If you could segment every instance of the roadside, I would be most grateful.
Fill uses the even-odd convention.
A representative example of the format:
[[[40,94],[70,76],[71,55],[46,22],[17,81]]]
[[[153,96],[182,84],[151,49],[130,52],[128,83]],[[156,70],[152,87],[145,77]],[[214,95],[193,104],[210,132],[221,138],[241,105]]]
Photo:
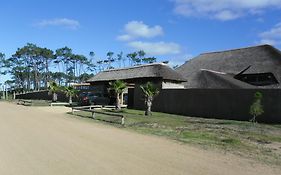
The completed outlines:
[[[227,174],[231,175],[242,174],[250,175],[263,174],[279,174],[280,170],[264,164],[227,153],[220,153],[212,151],[208,149],[206,150],[185,144],[183,145],[168,139],[140,134],[106,125],[97,124],[95,120],[63,114],[70,110],[63,107],[30,107],[20,106],[9,103],[0,102],[0,110],[2,111],[0,117],[0,143],[1,147],[0,152],[0,174],[20,174],[24,175],[47,174],[73,175],[80,174],[86,175],[91,174],[185,174],[200,175],[207,174],[214,175]]]
[[[207,149],[219,151],[223,153],[227,152],[241,156],[241,157],[253,159],[269,165],[280,166],[281,168],[281,125],[255,124],[249,122],[200,118],[183,116],[161,113],[154,112],[152,116],[148,117],[143,116],[144,111],[126,109],[119,113],[124,115],[126,119],[125,128],[131,130],[141,133],[160,136],[175,140],[184,143]],[[96,117],[100,122],[120,127],[120,119],[100,114],[97,114]],[[91,117],[90,113],[80,111],[75,114],[84,117]]]

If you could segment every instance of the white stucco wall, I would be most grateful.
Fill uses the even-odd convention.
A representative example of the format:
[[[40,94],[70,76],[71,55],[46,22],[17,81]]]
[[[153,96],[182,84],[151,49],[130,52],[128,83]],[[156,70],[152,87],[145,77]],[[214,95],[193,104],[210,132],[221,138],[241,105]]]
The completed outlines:
[[[179,84],[170,82],[162,82],[162,89],[184,89],[184,85],[183,84]]]

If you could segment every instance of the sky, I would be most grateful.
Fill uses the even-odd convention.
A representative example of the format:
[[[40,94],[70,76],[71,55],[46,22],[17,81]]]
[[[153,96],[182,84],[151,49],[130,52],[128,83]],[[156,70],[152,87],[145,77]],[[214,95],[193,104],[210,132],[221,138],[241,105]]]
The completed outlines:
[[[74,53],[88,55],[90,51],[94,51],[97,58],[104,58],[108,51],[127,53],[140,50],[144,50],[148,55],[157,57],[159,62],[169,60],[171,65],[181,65],[187,60],[204,52],[217,51],[263,44],[270,44],[281,49],[281,0],[24,0],[1,0],[0,7],[0,52],[5,53],[6,57],[10,57],[19,47],[23,47],[27,43],[32,43],[55,50],[65,46],[72,48]]]

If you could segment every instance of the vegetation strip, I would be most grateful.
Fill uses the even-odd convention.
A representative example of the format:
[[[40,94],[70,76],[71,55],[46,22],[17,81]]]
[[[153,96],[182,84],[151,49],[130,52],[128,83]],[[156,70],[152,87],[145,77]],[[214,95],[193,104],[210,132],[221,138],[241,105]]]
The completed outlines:
[[[116,117],[121,118],[121,125],[125,125],[125,119],[124,115],[115,113],[113,112],[97,111],[99,110],[93,109],[95,108],[91,106],[89,107],[84,107],[86,108],[80,107],[72,107],[72,114],[74,114],[74,110],[82,111],[85,112],[89,112],[91,113],[91,117],[95,119],[96,118],[96,114],[101,114],[105,115],[112,116]]]
[[[115,112],[117,114],[122,114],[126,119],[125,128],[131,130],[146,134],[150,134],[169,138],[180,142],[199,146],[205,149],[213,149],[227,153],[227,152],[236,154],[248,158],[253,159],[273,165],[281,165],[281,125],[254,124],[249,122],[236,121],[226,120],[210,119],[196,118],[176,115],[154,112],[150,117],[145,117],[143,111],[127,109]],[[104,114],[102,112],[107,112],[114,113],[112,110],[103,110],[94,117],[98,120],[108,124],[111,124],[118,127],[119,121],[116,121],[116,117],[111,118]],[[91,117],[89,113],[81,111],[76,113],[78,115],[84,117]]]

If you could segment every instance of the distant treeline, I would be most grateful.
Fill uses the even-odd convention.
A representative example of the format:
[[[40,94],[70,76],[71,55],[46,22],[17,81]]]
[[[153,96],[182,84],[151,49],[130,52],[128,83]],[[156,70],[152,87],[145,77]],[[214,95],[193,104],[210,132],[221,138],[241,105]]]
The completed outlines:
[[[0,71],[1,75],[8,74],[12,78],[4,83],[12,89],[16,89],[28,91],[33,90],[47,89],[48,82],[53,81],[57,82],[60,85],[67,85],[70,83],[80,83],[85,81],[97,73],[104,70],[124,67],[156,62],[156,57],[146,57],[146,53],[142,50],[124,55],[123,52],[116,54],[110,51],[106,53],[105,58],[96,58],[94,53],[92,50],[87,56],[73,53],[72,49],[68,47],[60,48],[54,51],[47,48],[43,48],[31,43],[27,43],[24,47],[18,49],[10,58],[6,58],[4,53],[0,53]]]

